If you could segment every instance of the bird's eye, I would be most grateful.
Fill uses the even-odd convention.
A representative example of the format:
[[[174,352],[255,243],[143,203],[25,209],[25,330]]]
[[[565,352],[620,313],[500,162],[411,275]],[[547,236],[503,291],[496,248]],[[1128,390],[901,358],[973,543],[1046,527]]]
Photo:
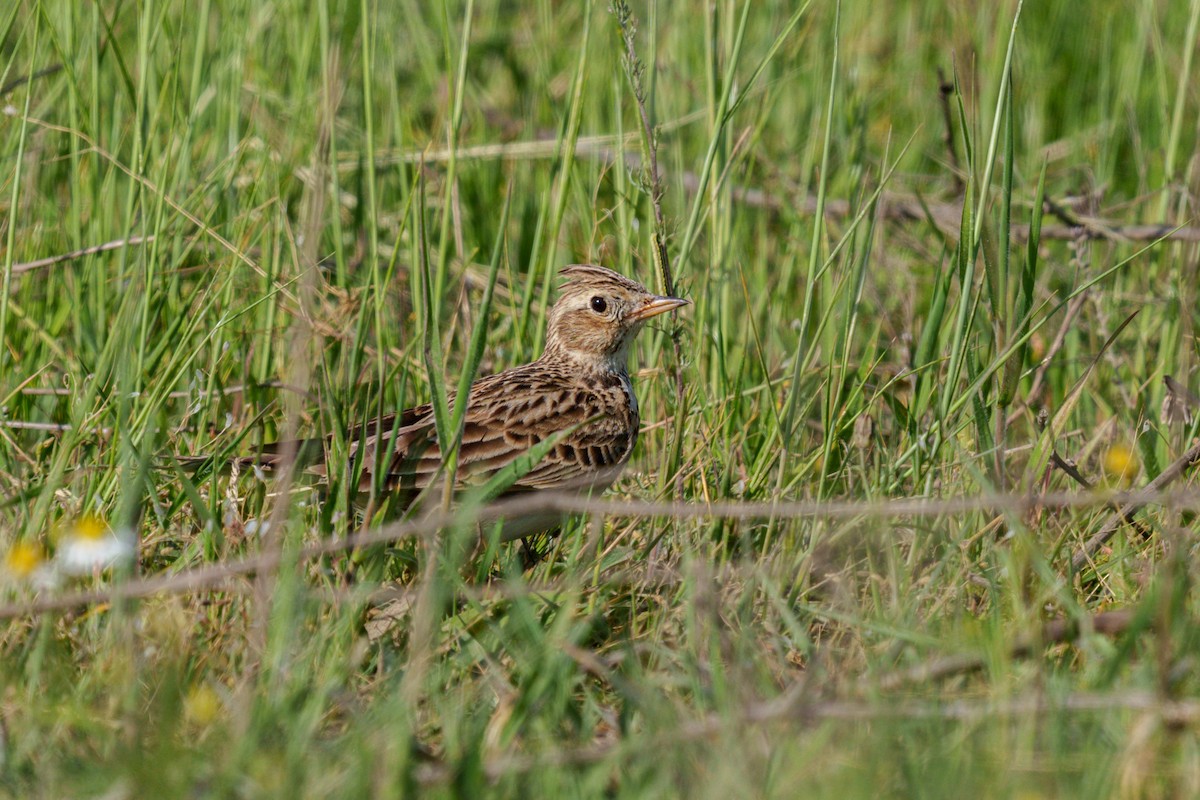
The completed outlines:
[[[591,298],[590,303],[592,310],[598,313],[604,313],[607,308],[607,304],[603,297],[595,296]]]

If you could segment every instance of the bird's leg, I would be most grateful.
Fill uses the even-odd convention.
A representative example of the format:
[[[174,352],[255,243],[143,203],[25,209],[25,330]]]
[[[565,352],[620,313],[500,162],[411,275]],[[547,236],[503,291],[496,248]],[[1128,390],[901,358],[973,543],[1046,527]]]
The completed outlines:
[[[520,540],[521,544],[520,553],[521,562],[523,571],[527,572],[539,564],[544,556],[540,553],[532,545],[529,537],[522,537]]]
[[[547,541],[553,541],[561,534],[562,526],[560,525],[539,532],[535,535],[520,537],[521,546],[520,555],[523,571],[528,571],[544,561],[552,553],[553,548],[540,549],[534,544],[535,538],[545,537]]]

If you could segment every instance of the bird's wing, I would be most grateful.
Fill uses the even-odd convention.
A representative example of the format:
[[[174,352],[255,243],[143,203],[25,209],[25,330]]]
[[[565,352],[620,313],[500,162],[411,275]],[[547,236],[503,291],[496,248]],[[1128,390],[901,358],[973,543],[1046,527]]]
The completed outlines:
[[[536,371],[520,368],[478,380],[472,387],[459,451],[457,483],[461,486],[481,483],[542,441],[577,425],[532,470],[515,482],[513,489],[575,488],[610,483],[633,450],[629,425],[611,416],[612,409],[600,396]],[[430,408],[426,405],[407,416],[410,423],[391,430],[384,424],[363,439],[365,480],[369,480],[375,463],[386,466],[388,486],[424,489],[441,467],[443,456]],[[393,457],[376,460],[374,454],[380,446],[390,450]]]
[[[593,422],[568,435],[554,447],[548,455],[518,482],[520,486],[539,489],[585,489],[590,487],[601,491],[613,482],[624,467],[633,449],[636,433],[634,428],[611,417],[602,416]]]
[[[323,476],[333,440],[332,435],[312,438],[277,441],[262,444],[253,455],[236,457],[230,462],[242,468],[261,467],[270,470],[298,460],[302,465],[313,465],[307,471]],[[423,405],[392,414],[388,414],[351,428],[344,437],[352,443],[352,452],[359,442],[369,442],[378,438],[381,431],[385,437],[390,435],[394,429],[419,428],[418,422],[430,413],[431,406]],[[211,457],[194,457],[185,460],[191,463],[207,463],[211,461]]]
[[[397,488],[401,483],[410,488],[425,488],[436,467],[428,471],[420,465],[426,451],[437,451],[435,423],[431,404],[424,404],[398,413],[385,415],[351,430],[347,435],[350,459],[361,458],[360,489],[368,489],[377,470],[382,470],[387,477],[386,483],[391,488]],[[326,470],[323,464],[312,472],[324,475]]]

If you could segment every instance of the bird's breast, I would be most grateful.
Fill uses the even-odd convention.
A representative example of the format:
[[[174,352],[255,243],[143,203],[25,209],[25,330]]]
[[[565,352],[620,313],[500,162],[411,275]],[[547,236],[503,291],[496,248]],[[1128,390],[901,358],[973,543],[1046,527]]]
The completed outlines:
[[[637,398],[631,380],[627,374],[621,375],[621,388],[625,395],[631,418],[631,438],[629,450],[632,450],[635,445],[640,425],[640,413]]]

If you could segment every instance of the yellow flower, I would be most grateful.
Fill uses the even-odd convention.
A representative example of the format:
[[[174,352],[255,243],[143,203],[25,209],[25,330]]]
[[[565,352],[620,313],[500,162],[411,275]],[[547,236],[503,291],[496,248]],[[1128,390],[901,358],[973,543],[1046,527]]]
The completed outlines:
[[[109,532],[109,528],[102,520],[95,516],[91,515],[84,515],[75,525],[68,535],[81,539],[95,541],[99,541],[105,538]]]
[[[200,683],[190,689],[183,702],[183,714],[186,721],[190,724],[200,728],[205,728],[213,724],[220,717],[223,710],[223,704],[220,697],[214,689],[206,683]]]
[[[1103,459],[1102,468],[1108,479],[1122,485],[1129,485],[1138,474],[1140,470],[1140,464],[1136,452],[1129,446],[1123,443],[1115,443],[1106,450]]]
[[[0,574],[6,575],[8,579],[22,583],[38,591],[52,589],[58,585],[58,576],[53,563],[47,560],[45,551],[39,542],[31,540],[23,540],[14,543],[4,557]]]
[[[19,541],[12,546],[5,558],[5,566],[9,574],[20,579],[29,579],[44,562],[44,553],[41,547],[34,543],[26,541]]]

